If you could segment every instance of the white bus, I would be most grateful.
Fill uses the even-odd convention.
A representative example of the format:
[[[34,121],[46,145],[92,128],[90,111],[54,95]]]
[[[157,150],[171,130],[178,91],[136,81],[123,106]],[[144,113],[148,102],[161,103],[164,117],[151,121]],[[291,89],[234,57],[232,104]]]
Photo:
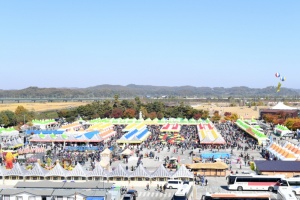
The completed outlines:
[[[280,186],[277,191],[277,199],[284,200],[297,200],[297,198],[293,192],[290,187]]]
[[[202,196],[201,200],[234,200],[232,199],[241,200],[271,200],[271,195],[269,194],[251,194],[247,193],[243,194],[225,193],[213,193],[215,194],[206,193],[206,194]]]
[[[281,183],[281,186],[285,186],[290,188],[292,192],[296,195],[299,195],[300,193],[300,178],[286,178],[288,179],[283,179]]]
[[[281,182],[285,177],[282,175],[267,176],[263,175],[241,175],[243,176],[237,175],[229,175],[228,178],[228,189],[231,190],[236,190],[240,191],[247,190],[261,190],[276,191],[280,185]]]
[[[172,200],[188,200],[193,199],[193,186],[189,184],[183,184],[175,193],[173,196]]]

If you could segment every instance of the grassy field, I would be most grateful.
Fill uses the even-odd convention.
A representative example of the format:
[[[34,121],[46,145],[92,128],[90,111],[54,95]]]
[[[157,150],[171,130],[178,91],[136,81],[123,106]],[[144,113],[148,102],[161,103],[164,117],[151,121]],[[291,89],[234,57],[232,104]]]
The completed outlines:
[[[227,104],[223,103],[220,103],[216,104],[203,104],[195,106],[192,106],[196,109],[199,109],[208,110],[210,113],[211,116],[215,111],[219,111],[220,115],[223,117],[225,112],[237,113],[240,116],[244,118],[253,118],[251,117],[258,118],[259,116],[259,109],[265,108],[269,108],[266,106],[258,106],[256,110],[255,107],[248,108],[248,106],[241,106],[229,107]]]
[[[56,110],[67,108],[71,108],[80,106],[81,105],[85,105],[91,102],[44,102],[40,103],[38,102],[36,103],[30,102],[28,103],[8,103],[0,104],[0,111],[7,110],[13,111],[13,113],[18,106],[22,106],[31,111],[32,110],[39,112],[41,111]]]

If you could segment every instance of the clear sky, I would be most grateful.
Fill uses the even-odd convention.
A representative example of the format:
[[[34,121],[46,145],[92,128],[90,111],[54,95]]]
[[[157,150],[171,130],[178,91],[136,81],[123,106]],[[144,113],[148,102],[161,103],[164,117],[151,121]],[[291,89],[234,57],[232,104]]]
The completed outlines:
[[[286,81],[281,86],[291,88],[300,88],[300,0],[285,1],[281,0],[253,0],[249,1],[237,0],[196,0],[192,1],[186,0],[125,0],[113,1],[89,0],[83,1],[75,0],[27,1],[0,1],[0,89],[22,89],[30,86],[45,87],[86,87],[104,84],[125,85],[130,84],[172,86],[181,86],[186,85],[197,86],[220,87],[245,86],[256,88],[261,88],[269,86],[276,86],[278,81],[274,74],[279,72],[286,77]]]

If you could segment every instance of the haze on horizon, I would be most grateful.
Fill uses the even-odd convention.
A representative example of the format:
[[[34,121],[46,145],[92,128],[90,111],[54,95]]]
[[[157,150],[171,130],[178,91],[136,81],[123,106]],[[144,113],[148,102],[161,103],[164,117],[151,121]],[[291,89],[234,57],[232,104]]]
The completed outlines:
[[[225,87],[246,86],[252,88],[262,88],[270,86],[276,86],[279,80],[273,75],[277,72],[286,77],[286,81],[282,83],[282,87],[299,89],[300,36],[300,1],[262,0],[244,1],[233,0],[223,1],[181,1],[177,0],[166,2],[156,0],[150,1],[139,1],[135,0],[123,1],[60,1],[56,0],[48,1],[29,0],[16,2],[0,2],[0,66],[1,72],[0,89],[23,89],[31,86],[64,88],[82,88],[105,84],[118,85],[136,84],[141,85],[168,86]]]

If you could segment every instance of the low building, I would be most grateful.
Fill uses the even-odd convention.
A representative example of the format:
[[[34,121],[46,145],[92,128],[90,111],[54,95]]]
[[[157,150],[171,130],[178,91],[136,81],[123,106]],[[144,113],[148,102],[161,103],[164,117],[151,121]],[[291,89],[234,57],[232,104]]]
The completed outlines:
[[[2,195],[2,199],[7,199],[28,200],[26,199],[33,200],[82,200],[87,199],[100,200],[104,200],[111,199],[111,195],[107,191],[103,190],[102,191],[98,190],[86,190],[64,189],[33,189],[35,188],[19,189],[15,188],[13,189],[2,189],[0,192],[1,197]]]
[[[257,174],[262,175],[276,175],[280,174],[281,175],[285,175],[287,178],[292,177],[296,175],[300,175],[300,162],[298,161],[284,161],[278,160],[274,161],[266,160],[258,160],[254,161]]]
[[[227,175],[226,172],[227,168],[228,170],[228,165],[223,162],[216,162],[214,163],[200,163],[186,164],[186,167],[192,171],[195,175],[215,176],[221,176],[225,177]]]

